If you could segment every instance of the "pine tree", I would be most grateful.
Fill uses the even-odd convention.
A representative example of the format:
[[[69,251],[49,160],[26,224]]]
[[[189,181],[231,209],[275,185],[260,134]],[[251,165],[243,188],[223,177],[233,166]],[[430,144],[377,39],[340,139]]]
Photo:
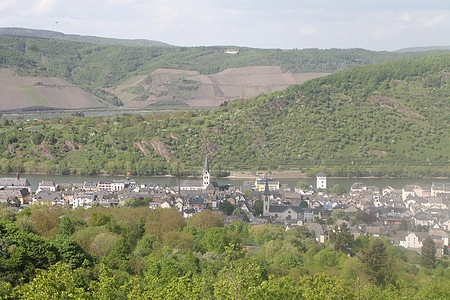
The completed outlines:
[[[361,260],[364,265],[364,270],[369,279],[373,282],[379,286],[384,287],[387,283],[389,275],[390,269],[390,262],[389,257],[386,246],[382,240],[377,238],[371,241],[368,249],[364,249],[362,255]]]
[[[347,254],[350,254],[353,244],[353,236],[345,222],[339,226],[337,225],[336,225],[330,234],[330,238],[331,240],[334,244],[334,249],[337,251],[341,251]]]
[[[423,244],[421,250],[422,255],[421,264],[422,266],[430,268],[435,268],[436,258],[435,256],[436,252],[436,247],[434,242],[430,236],[428,236],[423,242]]]

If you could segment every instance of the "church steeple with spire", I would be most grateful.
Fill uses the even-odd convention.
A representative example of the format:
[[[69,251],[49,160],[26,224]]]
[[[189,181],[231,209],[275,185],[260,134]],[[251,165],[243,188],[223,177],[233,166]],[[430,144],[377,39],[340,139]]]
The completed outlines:
[[[270,194],[269,183],[268,185],[269,180],[266,175],[265,179],[265,186],[263,195],[264,197],[263,202],[264,200],[263,209],[263,216],[267,216],[269,215],[270,205]]]
[[[206,189],[210,183],[210,169],[209,167],[208,156],[206,156],[205,163],[203,171],[203,189]]]

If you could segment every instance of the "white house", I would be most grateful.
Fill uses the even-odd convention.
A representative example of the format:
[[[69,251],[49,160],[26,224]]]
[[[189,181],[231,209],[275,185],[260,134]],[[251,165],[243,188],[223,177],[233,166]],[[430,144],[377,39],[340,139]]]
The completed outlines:
[[[20,178],[18,173],[17,178],[12,177],[8,177],[0,178],[0,187],[4,187],[6,189],[19,189],[26,188],[31,195],[31,185],[26,178]]]
[[[100,182],[99,180],[97,187],[98,191],[120,191],[124,190],[127,184],[126,181],[120,180],[116,181],[110,180],[101,180]]]
[[[56,184],[52,181],[40,181],[37,189],[36,192],[37,193],[41,191],[50,191],[55,192],[59,186]]]
[[[416,196],[415,187],[417,186],[413,185],[407,185],[402,188],[402,200],[405,201],[408,197],[409,196],[414,197]]]
[[[386,186],[384,189],[383,187],[382,194],[384,196],[391,194],[393,191],[394,193],[394,188],[393,188],[390,186]]]
[[[431,196],[434,197],[439,194],[450,194],[450,183],[441,183],[433,182],[431,188]]]
[[[399,245],[405,248],[413,248],[418,249],[422,247],[422,242],[428,235],[427,233],[411,232],[406,236],[404,240],[400,240],[399,243]]]
[[[444,230],[449,231],[450,231],[450,218],[446,218],[448,219],[443,219],[439,221],[439,224]]]

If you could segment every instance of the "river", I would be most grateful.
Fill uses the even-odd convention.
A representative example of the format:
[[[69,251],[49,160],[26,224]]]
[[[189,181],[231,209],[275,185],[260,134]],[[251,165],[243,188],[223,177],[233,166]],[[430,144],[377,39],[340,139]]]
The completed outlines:
[[[361,182],[367,185],[376,186],[381,189],[387,186],[399,189],[408,184],[418,184],[431,186],[432,182],[450,182],[450,179],[402,179],[395,178],[391,179],[383,178],[327,178],[327,186],[332,186],[336,184],[339,184],[349,191],[351,185],[356,182]],[[32,187],[32,191],[36,190],[40,181],[46,180],[53,181],[58,184],[63,183],[82,183],[85,181],[98,181],[104,179],[113,179],[115,180],[124,179],[124,176],[85,176],[75,175],[77,176],[49,175],[23,174],[22,173],[21,178],[27,178]],[[176,186],[188,177],[179,177],[179,178],[164,176],[153,176],[151,177],[130,177],[140,183],[152,183],[161,185]],[[315,178],[276,178],[280,183],[290,185],[292,192],[299,180],[305,181],[314,186],[317,184]],[[242,185],[244,181],[254,180],[250,178],[230,178],[212,178],[212,181],[215,181],[222,185],[228,184],[233,185]],[[0,177],[15,177],[17,174],[0,174]],[[201,180],[200,177],[191,179],[196,180]]]

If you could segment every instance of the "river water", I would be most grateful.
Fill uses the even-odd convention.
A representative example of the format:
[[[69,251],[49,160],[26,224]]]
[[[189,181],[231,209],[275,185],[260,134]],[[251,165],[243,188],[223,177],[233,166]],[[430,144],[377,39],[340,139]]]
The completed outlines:
[[[349,191],[351,185],[356,182],[361,182],[367,185],[376,186],[381,189],[387,186],[390,186],[394,188],[401,188],[408,184],[418,184],[431,186],[432,182],[450,182],[450,179],[400,179],[396,178],[392,179],[382,178],[327,178],[327,186],[332,186],[336,184],[339,184]],[[58,184],[63,183],[82,183],[85,181],[97,181],[107,179],[120,180],[125,178],[122,176],[82,176],[78,175],[74,176],[50,175],[22,174],[21,178],[27,178],[32,186],[32,191],[36,190],[40,181],[46,180],[53,181]],[[179,177],[179,178],[164,176],[154,176],[150,177],[130,177],[140,183],[153,183],[159,185],[177,186],[179,182],[181,182],[189,178],[183,177]],[[315,178],[276,178],[280,183],[289,185],[293,191],[298,181],[305,181],[314,186],[317,184]],[[224,185],[228,184],[237,186],[242,185],[244,181],[255,180],[251,178],[212,178],[212,181],[216,181],[220,185]],[[15,177],[17,174],[0,174],[0,177]],[[201,177],[195,178],[190,177],[193,180],[201,180]]]

